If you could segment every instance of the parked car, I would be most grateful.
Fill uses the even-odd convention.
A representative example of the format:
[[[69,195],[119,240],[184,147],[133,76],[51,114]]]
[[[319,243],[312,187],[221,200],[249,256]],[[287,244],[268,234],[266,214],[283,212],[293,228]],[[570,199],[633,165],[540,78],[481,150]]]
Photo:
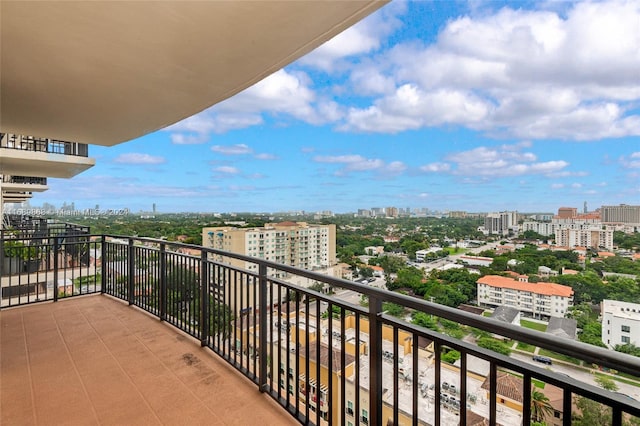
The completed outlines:
[[[535,361],[549,365],[552,365],[552,361],[550,358],[543,356],[535,355],[531,358]]]

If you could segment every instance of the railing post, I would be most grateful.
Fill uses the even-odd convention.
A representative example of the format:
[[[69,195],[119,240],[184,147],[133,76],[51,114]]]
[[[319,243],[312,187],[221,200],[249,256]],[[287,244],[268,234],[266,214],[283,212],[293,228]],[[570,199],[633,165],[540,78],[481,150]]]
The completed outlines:
[[[54,241],[53,252],[54,256],[53,263],[53,289],[54,293],[53,298],[54,302],[58,302],[58,273],[59,261],[58,257],[59,257],[60,246],[58,237],[54,237]]]
[[[131,305],[134,303],[134,295],[135,273],[134,275],[135,267],[135,254],[134,243],[133,239],[129,239],[128,248],[128,252],[127,256],[128,260],[128,304]]]
[[[382,371],[383,367],[382,354],[382,301],[378,296],[369,295],[369,322],[370,332],[369,343],[370,347],[369,356],[369,390],[370,388],[369,397],[370,408],[369,417],[369,424],[376,426],[382,424]],[[399,391],[395,388],[394,392]],[[417,344],[413,347],[417,348]],[[398,410],[398,407],[393,408]]]
[[[104,234],[101,237],[101,290],[101,294],[106,294],[106,272],[105,268],[107,263],[107,261],[106,238]],[[97,264],[97,258],[96,261]]]
[[[207,253],[204,251],[201,252],[200,273],[200,291],[201,289],[200,298],[200,338],[202,347],[207,346],[210,330],[209,320],[210,316],[209,311],[209,286],[210,288],[208,270]]]
[[[167,296],[167,281],[166,273],[167,275],[166,264],[166,247],[164,243],[160,243],[160,291],[159,298],[160,312],[159,317],[161,321],[166,321]]]
[[[268,355],[267,346],[267,314],[267,281],[266,277],[267,273],[267,268],[265,264],[261,263],[259,265],[259,348],[259,388],[260,392],[265,392],[268,390],[267,379],[267,359]]]

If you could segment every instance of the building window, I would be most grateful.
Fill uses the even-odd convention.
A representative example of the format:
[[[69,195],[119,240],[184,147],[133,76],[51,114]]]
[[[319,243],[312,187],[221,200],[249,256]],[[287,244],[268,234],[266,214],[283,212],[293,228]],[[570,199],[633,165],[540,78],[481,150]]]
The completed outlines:
[[[353,406],[353,402],[352,401],[348,401],[347,404],[347,414],[352,415],[354,414]]]
[[[622,325],[621,327],[621,331],[624,332],[630,332],[630,326],[626,325]]]
[[[621,336],[621,339],[622,343],[626,344],[630,343],[630,337],[628,336]]]
[[[366,409],[362,409],[362,416],[361,420],[363,424],[367,425],[368,423],[368,411]]]

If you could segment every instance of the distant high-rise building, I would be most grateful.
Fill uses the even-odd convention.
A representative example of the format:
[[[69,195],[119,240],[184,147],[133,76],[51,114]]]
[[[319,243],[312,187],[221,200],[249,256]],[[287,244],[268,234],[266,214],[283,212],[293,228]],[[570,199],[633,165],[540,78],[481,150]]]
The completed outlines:
[[[603,205],[600,211],[603,223],[619,223],[640,225],[640,205],[635,206],[631,205],[622,204],[617,206],[605,206]]]
[[[503,212],[487,214],[484,221],[484,229],[490,234],[508,235],[510,229],[517,227],[518,221],[518,216],[517,211],[505,211]]]
[[[577,216],[577,208],[571,207],[561,207],[558,209],[558,213],[557,217],[563,219],[568,219],[573,218]]]
[[[384,216],[385,214],[385,210],[384,208],[374,207],[371,209],[372,216],[377,217]]]
[[[584,203],[583,213],[586,214],[588,213],[587,204],[586,200]]]
[[[155,214],[156,212],[156,205],[157,204],[153,203],[152,208],[153,213]]]
[[[451,211],[448,213],[448,217],[451,218],[465,218],[467,215],[466,211]]]

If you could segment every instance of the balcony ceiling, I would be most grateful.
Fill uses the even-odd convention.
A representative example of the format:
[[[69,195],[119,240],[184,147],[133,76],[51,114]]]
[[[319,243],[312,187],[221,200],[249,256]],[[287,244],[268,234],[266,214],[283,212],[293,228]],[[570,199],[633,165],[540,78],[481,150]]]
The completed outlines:
[[[0,4],[0,37],[2,41],[0,79],[0,127],[1,131],[109,146],[123,142],[162,128],[188,117],[232,96],[292,62],[384,5],[384,1],[256,1],[78,2],[36,2],[3,0]]]

